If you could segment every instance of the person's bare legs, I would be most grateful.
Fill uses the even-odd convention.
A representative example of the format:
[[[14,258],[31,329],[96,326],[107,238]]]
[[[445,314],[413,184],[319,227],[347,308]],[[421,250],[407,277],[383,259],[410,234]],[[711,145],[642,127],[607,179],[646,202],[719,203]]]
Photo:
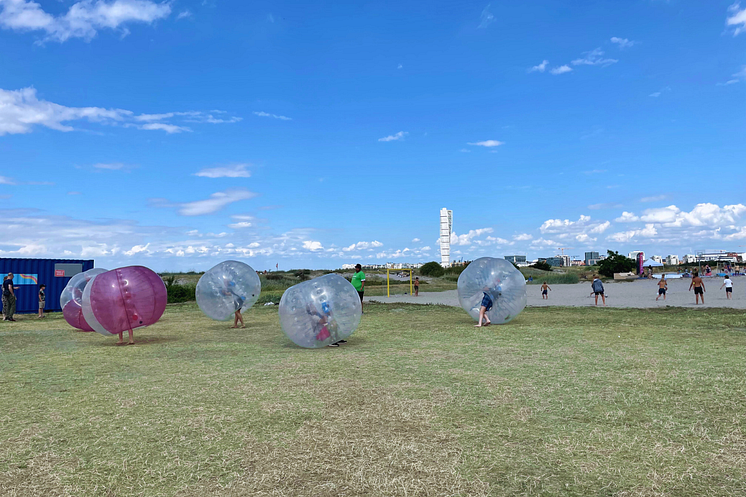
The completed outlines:
[[[241,314],[240,310],[238,311],[236,311],[237,319],[238,317],[238,322],[240,322],[241,328],[245,328],[245,326],[242,314]]]
[[[124,344],[123,336],[123,332],[119,332],[119,339],[117,343],[119,345]]]
[[[480,310],[478,324],[475,325],[475,327],[480,327],[488,325],[492,323],[486,315],[486,307],[482,306],[481,305]],[[486,321],[483,326],[483,321]]]
[[[606,306],[605,298],[605,294],[603,292],[601,295],[602,298],[603,306]]]
[[[239,322],[241,323],[241,327],[245,327],[244,324],[242,316],[240,312],[240,310],[236,310],[234,314],[234,323],[232,327],[230,328],[239,328],[238,324]]]
[[[595,304],[597,307],[598,295],[598,294],[595,294]]]
[[[134,344],[133,331],[134,330],[130,329],[128,331],[129,340],[128,344]]]

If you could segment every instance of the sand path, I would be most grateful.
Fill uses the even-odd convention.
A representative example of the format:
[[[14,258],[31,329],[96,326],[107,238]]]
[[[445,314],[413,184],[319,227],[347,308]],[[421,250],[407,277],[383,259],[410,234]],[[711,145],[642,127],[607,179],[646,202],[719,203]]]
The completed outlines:
[[[688,291],[690,279],[669,280],[667,298],[664,302],[662,296],[657,302],[657,281],[641,280],[619,283],[609,282],[604,284],[607,297],[607,306],[625,308],[654,308],[670,306],[681,307],[698,307],[746,309],[746,277],[733,277],[734,287],[732,300],[726,300],[725,290],[719,289],[723,282],[722,278],[705,278],[705,305],[696,306],[693,292]],[[591,288],[589,283],[552,285],[548,300],[541,300],[540,285],[527,285],[528,299],[528,306],[568,306],[577,307],[594,305],[594,299],[590,296]],[[366,297],[366,300],[387,303],[439,304],[453,306],[459,306],[456,290],[441,292],[421,292],[419,298],[408,295],[398,295],[390,297]]]

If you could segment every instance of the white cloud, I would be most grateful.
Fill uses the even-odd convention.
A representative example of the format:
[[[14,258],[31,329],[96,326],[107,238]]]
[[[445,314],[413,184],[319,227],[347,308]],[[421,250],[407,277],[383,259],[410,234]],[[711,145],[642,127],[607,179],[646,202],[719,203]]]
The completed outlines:
[[[539,238],[534,240],[530,243],[531,246],[536,248],[545,247],[557,247],[559,243],[555,241],[550,239]]]
[[[572,71],[572,68],[567,65],[564,65],[550,69],[550,73],[554,75],[558,75],[570,72]]]
[[[281,115],[277,115],[261,111],[254,111],[253,114],[262,117],[270,117],[276,119],[290,121],[288,120],[292,120],[292,118],[285,116]]]
[[[247,178],[251,176],[250,171],[247,170],[248,164],[238,164],[234,165],[203,169],[193,175],[200,177],[215,178]]]
[[[186,18],[192,17],[193,15],[191,11],[187,9],[183,11],[178,14],[176,19],[179,20]]]
[[[253,223],[252,223],[248,221],[239,221],[241,222],[232,223],[228,225],[229,228],[236,229],[241,229],[248,228],[253,226]]]
[[[612,43],[617,44],[620,49],[622,49],[631,47],[636,44],[636,42],[625,38],[616,37],[612,37],[610,40]]]
[[[635,222],[639,221],[639,217],[630,212],[624,211],[621,216],[615,219],[615,222]]]
[[[137,245],[133,246],[130,250],[123,252],[126,255],[130,256],[141,253],[146,252],[147,252],[148,248],[151,245],[148,243],[149,244],[141,245]]]
[[[589,232],[592,233],[602,233],[607,230],[610,226],[612,224],[608,221],[604,222],[596,225],[591,228],[590,228]]]
[[[488,148],[500,146],[504,144],[505,143],[497,140],[484,140],[486,141],[474,142],[470,142],[466,144],[469,144],[467,145],[488,147]]]
[[[475,238],[478,238],[485,234],[493,233],[493,228],[480,228],[482,229],[471,230],[467,233],[462,235],[457,235],[455,231],[451,235],[451,245],[471,245]]]
[[[733,34],[735,37],[741,33],[746,32],[746,8],[741,9],[740,2],[736,2],[728,8],[729,15],[726,20],[726,25],[730,27],[734,27]]]
[[[163,130],[169,134],[185,132],[191,132],[192,130],[187,127],[164,123],[149,123],[144,125],[138,126],[138,129],[147,130]]]
[[[412,241],[412,243],[419,243],[421,240],[418,238],[414,238]]]
[[[30,87],[19,90],[0,90],[0,135],[30,133],[35,126],[43,126],[59,131],[68,132],[76,129],[67,123],[75,121],[85,121],[105,125],[118,125],[145,130],[161,130],[171,134],[192,130],[188,127],[169,123],[155,122],[176,117],[190,122],[205,123],[226,123],[237,122],[241,118],[217,119],[213,115],[197,111],[135,115],[132,111],[121,109],[108,109],[97,107],[69,107],[38,99],[36,89]]]
[[[43,31],[45,35],[44,41],[52,41],[63,42],[71,38],[82,38],[87,41],[92,39],[99,30],[106,28],[120,31],[124,35],[129,33],[125,25],[132,23],[142,23],[149,24],[169,16],[171,12],[171,2],[158,3],[148,0],[82,0],[72,5],[64,15],[55,16],[44,11],[39,4],[30,0],[0,0],[0,27],[18,31]]]
[[[515,235],[514,234],[513,239],[517,241],[527,241],[532,239],[533,237],[532,235],[525,233],[522,234]]]
[[[646,224],[643,229],[633,230],[615,233],[607,237],[607,240],[618,242],[628,242],[635,238],[654,238],[658,233],[657,229],[654,226],[654,224]]]
[[[738,83],[742,81],[746,81],[746,65],[744,65],[741,70],[736,73],[732,74],[732,78],[724,83],[718,83],[719,86],[725,86],[734,84]]]
[[[0,176],[0,184],[9,185],[15,185],[15,183],[11,178],[3,176]]]
[[[640,199],[640,202],[647,203],[651,202],[655,202],[663,200],[664,200],[668,197],[665,195],[658,195],[654,196],[644,197]]]
[[[383,246],[382,242],[376,241],[368,242],[362,241],[353,244],[347,247],[341,248],[345,252],[349,252],[355,250],[372,250],[373,248],[377,248]]]
[[[623,205],[618,203],[600,203],[596,204],[592,204],[588,206],[588,209],[592,210],[613,209],[618,209],[623,207]]]
[[[397,69],[402,69],[403,67],[403,65],[402,64],[398,64]]]
[[[680,227],[684,226],[709,227],[716,227],[723,224],[730,225],[734,224],[746,211],[746,205],[741,204],[727,205],[722,208],[715,204],[707,203],[702,203],[696,205],[692,211],[688,212],[681,211],[677,206],[671,205],[666,207],[646,210],[639,219],[644,222],[660,223],[667,227]]]
[[[95,169],[102,170],[113,170],[111,171],[119,170],[123,170],[128,169],[126,165],[122,163],[98,163],[91,166]]]
[[[322,245],[319,241],[315,241],[305,240],[302,245],[304,249],[314,252],[315,251],[319,251],[324,249]]]
[[[543,73],[546,69],[549,62],[548,60],[543,60],[541,63],[535,66],[531,67],[528,71],[529,72],[539,72]]]
[[[663,94],[664,93],[672,91],[670,87],[666,87],[662,89],[653,93],[649,94],[649,97],[657,98]]]
[[[489,3],[483,10],[480,16],[480,23],[478,28],[485,28],[494,22],[495,19],[493,14],[489,11],[490,5]]]
[[[66,193],[69,195],[81,195],[81,192],[77,191],[70,191]]]
[[[197,216],[211,214],[220,210],[232,203],[252,198],[256,196],[256,194],[245,189],[231,189],[221,192],[212,193],[208,199],[182,203],[172,203],[163,199],[151,199],[151,205],[155,207],[177,207],[179,215],[186,216]]]
[[[407,132],[400,131],[393,135],[391,135],[381,138],[378,139],[379,142],[386,142],[402,140],[409,133]]]
[[[603,58],[604,53],[601,48],[597,48],[591,51],[584,52],[582,58],[576,59],[571,62],[574,65],[590,65],[592,66],[599,65],[603,67],[616,63],[619,60],[608,58]]]

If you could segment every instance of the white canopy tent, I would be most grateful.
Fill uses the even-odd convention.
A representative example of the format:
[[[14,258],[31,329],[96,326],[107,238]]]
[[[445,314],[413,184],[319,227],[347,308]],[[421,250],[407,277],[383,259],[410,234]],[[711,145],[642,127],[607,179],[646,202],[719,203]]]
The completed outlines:
[[[653,267],[663,267],[664,265],[651,259],[648,259],[643,263],[643,267],[647,268],[652,266]]]

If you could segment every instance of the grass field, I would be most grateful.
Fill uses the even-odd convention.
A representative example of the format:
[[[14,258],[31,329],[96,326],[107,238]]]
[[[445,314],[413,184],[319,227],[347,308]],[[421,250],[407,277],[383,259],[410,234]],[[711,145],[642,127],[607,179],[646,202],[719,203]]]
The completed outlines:
[[[302,350],[289,343],[280,330],[275,307],[250,309],[245,331],[206,319],[193,304],[171,305],[159,324],[136,333],[137,346],[115,347],[114,339],[71,331],[58,314],[42,322],[29,318],[0,328],[0,496],[247,495],[386,496],[447,495],[746,496],[746,313],[733,311],[676,309],[655,311],[549,308],[526,309],[512,324],[477,330],[462,310],[437,306],[366,305],[363,323],[347,344],[337,349]]]

